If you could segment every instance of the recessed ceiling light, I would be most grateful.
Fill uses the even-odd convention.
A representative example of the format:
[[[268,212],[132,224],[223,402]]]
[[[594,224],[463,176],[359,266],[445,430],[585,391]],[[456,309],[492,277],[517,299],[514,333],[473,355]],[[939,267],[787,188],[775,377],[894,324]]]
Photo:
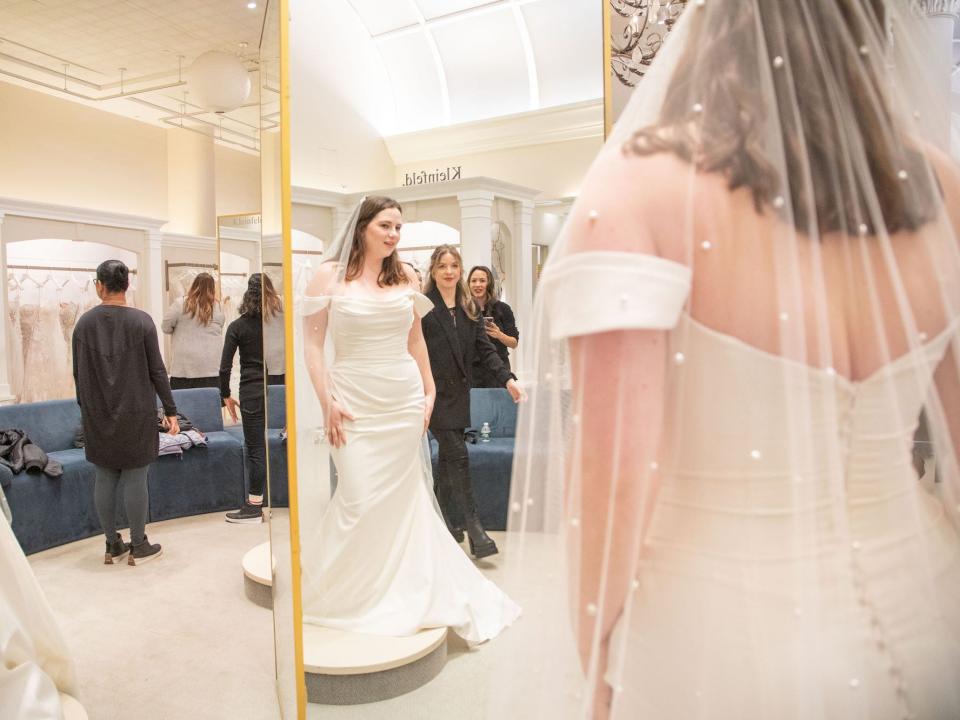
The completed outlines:
[[[248,2],[246,7],[252,10],[257,8],[257,3],[255,2]]]

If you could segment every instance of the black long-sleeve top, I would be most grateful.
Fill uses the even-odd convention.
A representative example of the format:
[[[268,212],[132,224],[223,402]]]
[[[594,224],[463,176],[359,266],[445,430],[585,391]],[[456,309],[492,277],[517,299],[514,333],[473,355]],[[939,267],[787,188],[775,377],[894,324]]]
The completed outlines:
[[[492,316],[496,324],[504,334],[513,338],[519,340],[519,333],[513,312],[508,304],[499,300],[494,300],[481,312],[481,316]],[[499,381],[499,377],[488,369],[479,356],[474,359],[473,374],[473,387],[482,388],[494,388],[504,386]],[[500,341],[488,336],[503,364],[507,370],[511,369],[509,358],[509,348]]]
[[[446,305],[438,289],[434,288],[427,295],[434,303],[434,310],[423,317],[421,323],[437,393],[434,409],[430,421],[430,430],[461,429],[470,426],[470,392],[475,358],[486,367],[496,380],[497,386],[502,387],[514,376],[503,364],[483,327],[482,319],[471,319],[460,305],[451,311]]]
[[[219,372],[219,384],[222,398],[231,397],[230,380],[234,357],[238,349],[240,353],[240,386],[242,391],[258,391],[261,395],[264,377],[262,318],[244,314],[231,322],[226,331]]]
[[[100,305],[83,314],[77,322],[72,335],[73,372],[84,432],[86,459],[93,464],[113,469],[128,469],[142,467],[151,463],[157,458],[159,447],[155,399],[159,396],[166,416],[174,416],[177,411],[160,351],[156,328],[151,317],[143,311],[128,306]]]

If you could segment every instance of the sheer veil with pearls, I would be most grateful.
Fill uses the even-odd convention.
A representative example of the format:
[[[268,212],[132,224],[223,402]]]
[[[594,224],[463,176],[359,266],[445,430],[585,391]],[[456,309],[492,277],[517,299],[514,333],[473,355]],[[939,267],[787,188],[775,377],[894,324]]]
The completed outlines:
[[[591,169],[541,279],[530,343],[535,367],[519,422],[503,573],[503,586],[525,609],[524,619],[506,634],[486,702],[489,716],[535,718],[881,720],[960,717],[960,469],[957,456],[960,432],[960,173],[950,154],[950,109],[932,82],[925,27],[904,3],[881,0],[701,0],[688,6]],[[915,463],[914,437],[924,437],[932,450]]]

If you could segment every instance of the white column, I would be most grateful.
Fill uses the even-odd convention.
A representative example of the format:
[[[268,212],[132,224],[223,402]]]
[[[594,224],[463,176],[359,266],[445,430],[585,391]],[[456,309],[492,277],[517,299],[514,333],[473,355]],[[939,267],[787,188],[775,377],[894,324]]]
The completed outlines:
[[[9,355],[11,345],[6,336],[8,326],[6,322],[8,297],[7,274],[6,244],[2,242],[2,231],[5,214],[0,210],[0,251],[0,319],[3,329],[0,333],[0,404],[12,404],[16,398],[12,395],[9,380],[9,370],[11,359]]]
[[[146,300],[144,310],[150,314],[159,328],[164,312],[164,278],[162,256],[162,234],[159,229],[151,229],[146,232],[147,236],[146,251],[143,266],[137,269],[142,281],[146,286]]]
[[[942,150],[950,150],[951,101],[951,77],[953,69],[953,48],[955,25],[960,17],[960,0],[918,0],[919,9],[927,16],[927,25],[931,43],[924,50],[929,69],[933,74],[930,80],[937,89],[937,97],[943,99],[944,116],[921,120],[934,135]]]
[[[533,288],[533,260],[532,256],[533,234],[532,218],[534,206],[533,201],[524,200],[515,202],[515,211],[512,254],[513,280],[514,295],[513,300],[513,308],[521,335],[517,349],[513,351],[512,365],[516,373],[522,380],[527,374],[530,353],[524,350],[530,345],[530,332],[532,328]]]
[[[470,267],[477,265],[491,266],[492,262],[491,240],[492,224],[492,210],[494,199],[493,192],[473,190],[458,193],[457,197],[461,211],[461,252],[466,273]]]

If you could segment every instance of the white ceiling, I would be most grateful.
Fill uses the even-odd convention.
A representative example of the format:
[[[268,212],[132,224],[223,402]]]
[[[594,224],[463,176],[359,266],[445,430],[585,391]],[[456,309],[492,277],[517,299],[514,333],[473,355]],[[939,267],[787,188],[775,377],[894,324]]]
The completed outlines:
[[[438,126],[468,122],[602,98],[602,4],[597,0],[339,0],[363,25],[372,42],[393,88],[391,118],[380,127],[384,135],[412,132]]]
[[[165,0],[160,4],[147,0],[0,0],[0,80],[38,89],[105,110],[161,125],[179,121],[171,117],[186,112],[185,125],[194,129],[209,128],[226,143],[255,149],[259,121],[257,64],[256,59],[267,0],[258,0],[256,9],[248,9],[246,0]],[[206,112],[190,102],[189,87],[181,84],[182,74],[196,57],[213,49],[242,56],[251,72],[253,91],[246,106],[220,117]],[[163,87],[158,90],[116,99],[99,99],[121,92],[121,74],[124,91]],[[56,92],[65,87],[83,98]]]

